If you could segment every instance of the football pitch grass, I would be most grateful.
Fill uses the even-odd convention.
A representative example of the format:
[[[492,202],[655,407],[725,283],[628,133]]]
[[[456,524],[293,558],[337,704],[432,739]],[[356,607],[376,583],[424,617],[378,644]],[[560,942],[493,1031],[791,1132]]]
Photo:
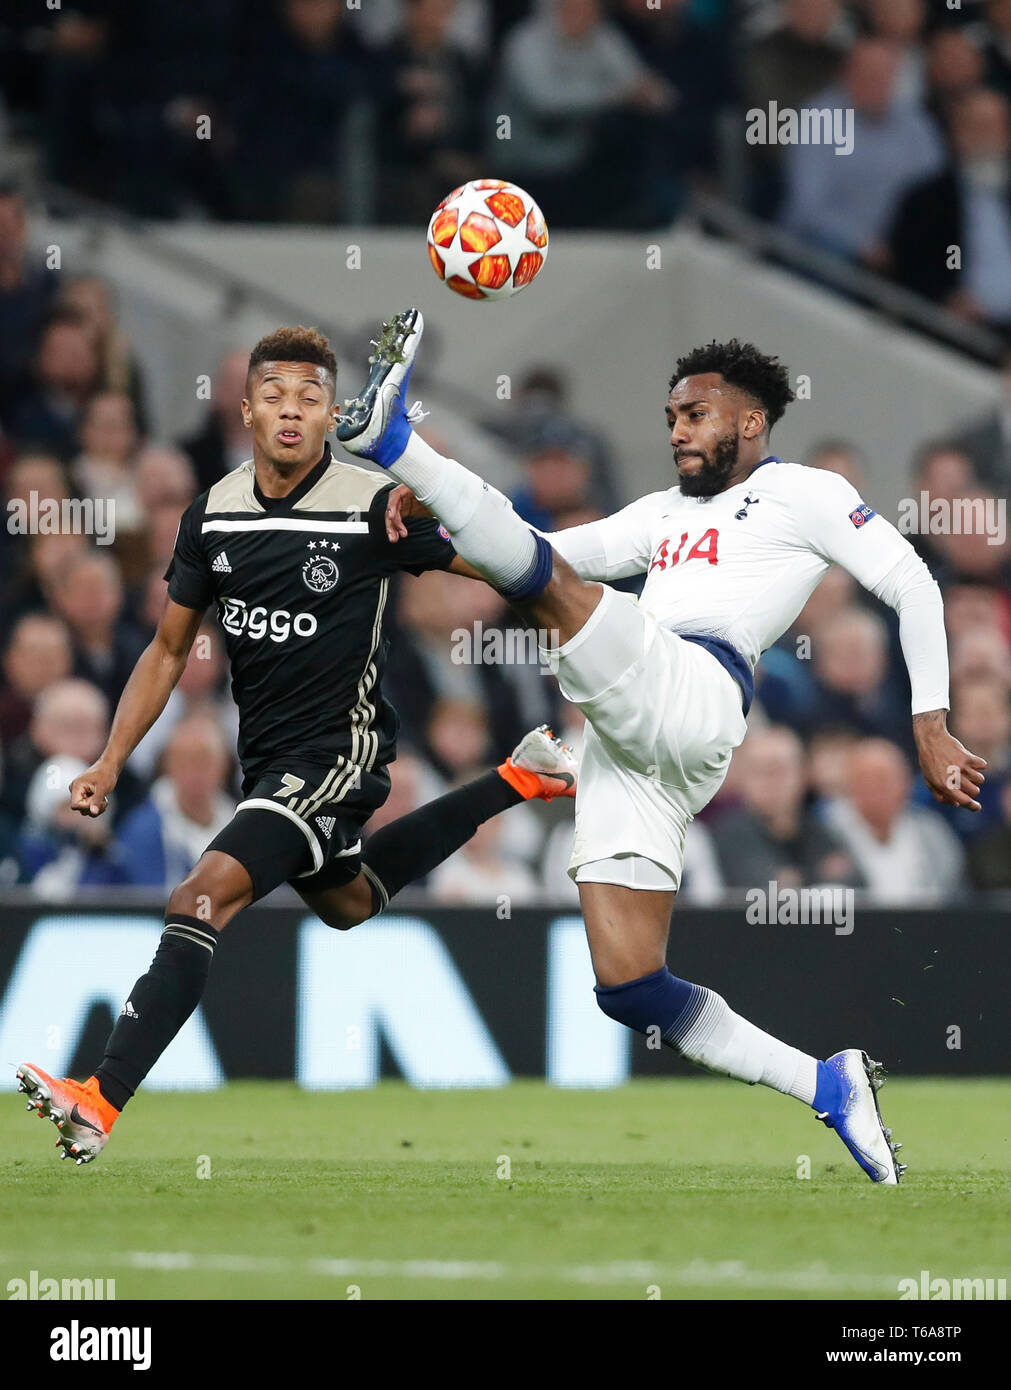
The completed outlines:
[[[900,1278],[1008,1278],[1011,1081],[891,1079],[880,1094],[884,1118],[904,1144],[910,1171],[899,1189],[879,1189],[866,1179],[838,1141],[803,1105],[759,1088],[702,1077],[636,1082],[612,1091],[568,1091],[524,1081],[493,1091],[419,1091],[392,1081],[366,1091],[311,1094],[281,1083],[239,1083],[203,1094],[142,1093],[130,1105],[104,1154],[90,1167],[58,1160],[53,1126],[28,1114],[16,1093],[1,1102],[0,1288],[15,1278],[114,1278],[117,1299],[345,1299],[349,1297],[415,1299],[897,1299]]]

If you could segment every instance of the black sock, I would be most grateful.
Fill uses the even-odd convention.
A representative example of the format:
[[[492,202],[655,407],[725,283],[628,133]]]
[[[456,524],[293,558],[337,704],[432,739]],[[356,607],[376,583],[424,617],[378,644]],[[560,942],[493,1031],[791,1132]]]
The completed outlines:
[[[102,1096],[120,1111],[199,1003],[205,988],[217,935],[207,921],[182,914],[166,914],[166,927],[149,971],[136,982],[108,1040],[103,1060],[95,1073]]]
[[[372,886],[374,909],[377,913],[408,883],[425,876],[469,840],[482,823],[525,799],[496,771],[492,771],[404,816],[379,830],[369,838],[363,856],[363,869]]]

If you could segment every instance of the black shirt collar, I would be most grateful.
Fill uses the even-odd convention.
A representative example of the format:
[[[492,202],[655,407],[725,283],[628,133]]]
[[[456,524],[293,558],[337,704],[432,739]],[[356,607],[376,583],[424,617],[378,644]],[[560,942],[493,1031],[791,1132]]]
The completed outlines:
[[[254,496],[259,504],[267,511],[291,508],[313,488],[326,471],[332,461],[331,450],[329,441],[325,441],[322,455],[320,459],[292,492],[282,497],[271,497],[263,494],[254,475]]]

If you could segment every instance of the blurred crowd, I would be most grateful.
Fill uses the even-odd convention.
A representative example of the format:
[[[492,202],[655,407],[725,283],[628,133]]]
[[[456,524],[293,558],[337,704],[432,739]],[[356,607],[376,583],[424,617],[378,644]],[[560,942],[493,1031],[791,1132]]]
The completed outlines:
[[[167,6],[159,0],[70,0],[58,7],[8,0],[0,17],[0,174],[14,147],[30,151],[45,178],[148,217],[320,221],[366,216],[397,226],[425,223],[439,198],[468,178],[495,174],[529,186],[554,227],[631,228],[667,225],[694,188],[727,193],[794,234],[1003,333],[1011,324],[1011,0],[541,0],[206,0],[198,6]],[[852,115],[851,150],[842,158],[832,143],[750,142],[749,112],[843,110]]]
[[[228,818],[237,799],[235,748],[237,713],[230,698],[222,634],[209,611],[169,707],[129,760],[109,814],[92,821],[69,812],[67,786],[101,752],[123,686],[159,618],[178,519],[192,498],[250,455],[250,437],[239,416],[248,353],[232,351],[219,362],[205,416],[193,434],[178,440],[152,438],[145,410],[145,370],[121,327],[111,286],[93,274],[70,278],[30,267],[24,200],[16,189],[0,186],[0,479],[6,524],[0,534],[0,886],[29,883],[41,896],[65,898],[88,887],[172,888]],[[1011,889],[1011,571],[1008,547],[982,526],[921,526],[912,538],[944,590],[951,659],[951,729],[989,764],[978,816],[936,806],[917,773],[896,619],[837,568],[830,571],[794,625],[761,661],[750,733],[718,798],[689,829],[683,899],[708,904],[773,880],[782,888],[835,883],[865,890],[886,903],[928,902],[979,890]],[[402,735],[390,799],[372,822],[373,829],[502,760],[525,730],[547,720],[577,749],[583,730],[511,614],[489,587],[439,572],[401,581],[392,601],[386,692],[401,713]],[[521,469],[513,505],[531,523],[549,531],[601,517],[620,505],[612,443],[572,413],[565,374],[548,362],[530,369],[496,430]],[[565,872],[571,837],[571,802],[521,806],[491,822],[423,887],[439,902],[566,901],[576,894]],[[999,513],[1011,491],[1011,361],[1004,408],[967,423],[953,409],[950,438],[920,441],[909,462],[908,489],[923,518],[966,501]],[[862,492],[869,462],[851,440],[824,440],[803,462],[842,473]],[[115,500],[115,532],[100,523],[110,498]]]

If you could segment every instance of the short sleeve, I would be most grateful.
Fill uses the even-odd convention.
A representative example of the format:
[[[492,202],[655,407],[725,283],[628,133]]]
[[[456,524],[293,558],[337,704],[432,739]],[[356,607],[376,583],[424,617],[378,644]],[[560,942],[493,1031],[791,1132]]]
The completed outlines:
[[[200,525],[204,510],[204,499],[200,498],[186,510],[180,520],[171,561],[163,577],[168,581],[168,592],[170,600],[185,607],[203,610],[214,599],[211,577],[201,543]]]
[[[374,497],[368,515],[370,534],[379,551],[383,567],[389,572],[403,570],[415,575],[434,569],[446,569],[457,555],[449,534],[437,520],[429,518],[410,518],[405,521],[409,536],[390,543],[385,527],[385,510],[392,486],[380,490]]]

